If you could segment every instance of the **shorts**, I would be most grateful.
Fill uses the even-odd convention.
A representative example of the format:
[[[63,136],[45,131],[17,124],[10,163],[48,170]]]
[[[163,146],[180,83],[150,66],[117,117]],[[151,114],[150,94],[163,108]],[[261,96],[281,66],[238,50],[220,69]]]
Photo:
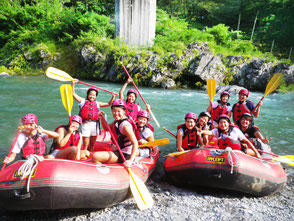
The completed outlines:
[[[83,121],[81,129],[82,131],[82,135],[83,137],[98,136],[99,132],[99,123],[95,121],[89,121],[85,120],[87,121]]]
[[[118,157],[118,163],[123,163],[124,161],[121,156],[121,155],[118,150],[112,152]],[[129,160],[131,156],[130,154],[123,153],[124,156],[126,160]]]

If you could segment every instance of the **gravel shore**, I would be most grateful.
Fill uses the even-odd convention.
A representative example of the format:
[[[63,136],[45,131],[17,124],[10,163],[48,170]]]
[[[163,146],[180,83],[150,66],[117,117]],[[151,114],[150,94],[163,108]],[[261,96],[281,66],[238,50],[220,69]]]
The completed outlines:
[[[66,221],[73,220],[77,221],[92,220],[111,221],[128,220],[132,221],[167,220],[223,220],[279,220],[284,221],[289,220],[293,220],[294,210],[294,168],[286,165],[286,169],[288,176],[288,181],[286,186],[281,192],[265,197],[255,197],[234,192],[222,190],[199,188],[178,187],[169,182],[165,176],[163,170],[163,159],[160,159],[156,170],[147,184],[155,202],[154,208],[143,211],[138,210],[134,201],[132,198],[112,207],[99,210],[95,209],[46,211],[17,212],[9,213],[1,210],[0,220],[61,220]]]

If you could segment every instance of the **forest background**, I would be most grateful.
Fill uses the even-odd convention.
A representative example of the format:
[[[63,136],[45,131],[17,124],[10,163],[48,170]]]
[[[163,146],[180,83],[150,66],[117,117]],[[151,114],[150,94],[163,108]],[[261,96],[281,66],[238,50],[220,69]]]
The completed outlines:
[[[161,56],[172,53],[179,57],[191,42],[206,41],[214,54],[231,55],[241,55],[245,57],[258,57],[273,61],[278,61],[282,63],[293,64],[294,56],[292,51],[294,43],[294,0],[168,0],[157,0],[157,13],[156,36],[153,45],[145,48],[130,48],[115,36],[114,14],[115,10],[115,0],[82,0],[1,0],[0,5],[0,73],[4,71],[10,74],[25,75],[33,75],[43,73],[46,67],[53,65],[74,74],[78,73],[83,75],[79,62],[79,50],[86,44],[93,44],[102,54],[111,54],[115,62],[119,63],[120,57],[132,57],[139,51],[151,51]],[[95,73],[91,76],[95,79]],[[47,59],[49,54],[51,59]]]

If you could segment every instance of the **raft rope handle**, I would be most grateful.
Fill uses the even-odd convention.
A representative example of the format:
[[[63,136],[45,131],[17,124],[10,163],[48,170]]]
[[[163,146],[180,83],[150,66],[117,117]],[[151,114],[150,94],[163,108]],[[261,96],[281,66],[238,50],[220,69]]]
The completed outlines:
[[[43,156],[39,156],[34,154],[27,156],[27,159],[18,170],[18,174],[22,174],[21,175],[20,179],[22,180],[26,177],[29,176],[27,182],[27,193],[29,193],[30,182],[31,178],[32,175],[34,170],[38,164],[40,162],[44,160],[44,158]]]
[[[235,152],[234,153],[231,147],[226,147],[225,152],[228,152],[228,162],[231,167],[231,173],[232,175],[234,166],[236,166],[238,162],[238,157]],[[236,160],[234,164],[232,155],[236,156],[235,157],[235,161]]]

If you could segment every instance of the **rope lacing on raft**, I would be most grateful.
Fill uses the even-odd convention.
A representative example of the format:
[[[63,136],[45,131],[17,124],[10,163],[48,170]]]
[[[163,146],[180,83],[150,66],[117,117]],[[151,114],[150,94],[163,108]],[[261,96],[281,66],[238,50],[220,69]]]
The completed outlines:
[[[233,169],[235,165],[236,166],[238,162],[238,157],[235,152],[234,153],[231,147],[227,147],[223,150],[217,149],[213,150],[214,154],[219,155],[221,155],[227,152],[228,154],[228,162],[231,167],[231,174],[233,173]],[[235,159],[235,163],[234,163],[232,155],[234,155]]]
[[[27,159],[18,170],[18,174],[21,174],[21,180],[22,180],[26,177],[28,177],[27,184],[27,191],[29,194],[29,190],[31,177],[33,173],[34,169],[35,169],[39,162],[44,160],[44,157],[42,156],[40,156],[33,154],[26,157],[26,159]]]

